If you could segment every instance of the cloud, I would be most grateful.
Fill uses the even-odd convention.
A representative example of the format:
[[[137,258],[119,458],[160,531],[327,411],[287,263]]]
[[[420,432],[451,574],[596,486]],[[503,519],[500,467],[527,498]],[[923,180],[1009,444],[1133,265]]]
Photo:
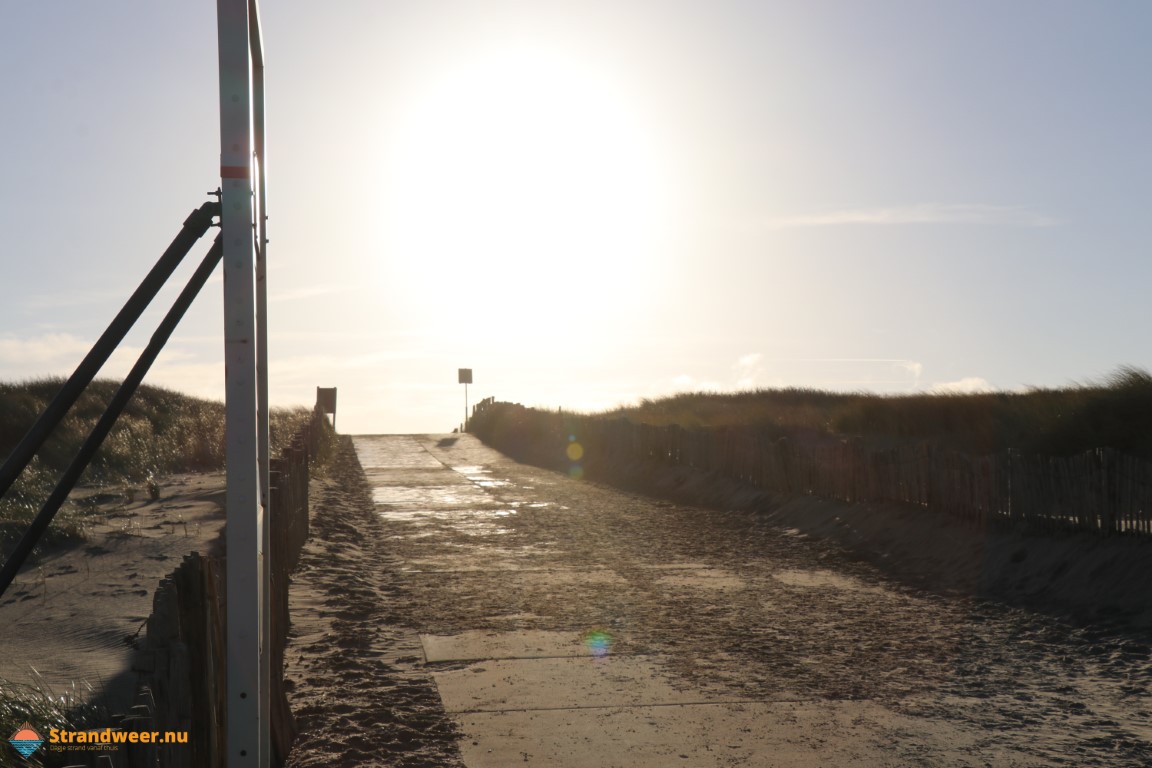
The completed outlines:
[[[991,392],[995,389],[986,379],[979,377],[965,377],[956,381],[939,383],[933,384],[930,390],[932,392],[946,394],[957,394]]]
[[[921,362],[903,358],[768,358],[760,353],[747,353],[739,357],[732,366],[733,383],[726,384],[711,380],[698,380],[685,372],[671,379],[671,392],[694,391],[733,392],[761,387],[814,386],[834,389],[849,386],[898,386],[902,388],[920,389],[924,366]],[[783,364],[772,366],[773,370],[794,368],[795,363],[817,363],[844,366],[844,370],[861,376],[846,379],[824,380],[808,371],[802,375],[778,375],[770,378],[766,376],[768,370],[767,363]],[[887,367],[887,374],[881,373],[877,366]]]
[[[736,380],[735,385],[737,389],[751,389],[756,385],[756,381],[764,372],[762,367],[763,355],[759,353],[750,353],[741,356],[733,366],[733,372]]]
[[[1045,227],[1057,224],[1057,220],[1018,206],[998,206],[982,204],[915,204],[917,205],[877,208],[851,209],[824,213],[781,217],[770,217],[760,221],[760,227],[768,229],[778,229],[859,225],[890,225],[972,223],[1006,226]]]
[[[18,376],[37,375],[38,370],[48,373],[58,373],[60,366],[70,364],[74,366],[80,361],[91,346],[90,342],[66,333],[49,333],[36,336],[16,337],[10,335],[0,336],[0,371],[7,371],[11,369],[27,369],[27,372],[21,371]]]
[[[894,365],[907,371],[913,376],[913,386],[919,386],[920,381],[923,371],[923,365],[919,362],[907,360],[901,361],[894,361]]]
[[[95,304],[110,304],[123,303],[128,295],[126,291],[62,291],[49,294],[33,294],[25,296],[19,299],[18,304],[22,309],[30,313],[40,313],[82,307],[88,307]]]
[[[773,358],[769,359],[761,358],[756,362],[798,363],[855,364],[873,365],[882,364],[906,371],[913,379],[912,386],[919,386],[924,367],[922,363],[913,360],[900,358]],[[908,383],[904,381],[875,381],[864,379],[859,381],[837,382],[842,384],[895,383]]]
[[[672,392],[721,392],[730,390],[732,388],[712,380],[697,380],[689,374],[680,374],[672,378]]]
[[[50,376],[70,376],[91,348],[94,341],[62,333],[49,333],[22,337],[0,336],[0,380],[18,381]],[[220,399],[223,395],[223,362],[204,362],[202,357],[171,343],[161,351],[145,378],[145,383],[168,387],[190,395]],[[143,350],[141,346],[123,344],[116,348],[96,376],[114,380],[122,379],[135,363]]]
[[[193,362],[171,362],[159,359],[146,376],[144,383],[168,388],[192,396],[221,401],[224,399],[224,365],[222,361]],[[274,406],[280,401],[274,392],[271,397]]]
[[[763,355],[760,353],[749,353],[738,358],[736,365],[740,367],[754,367],[763,359]]]

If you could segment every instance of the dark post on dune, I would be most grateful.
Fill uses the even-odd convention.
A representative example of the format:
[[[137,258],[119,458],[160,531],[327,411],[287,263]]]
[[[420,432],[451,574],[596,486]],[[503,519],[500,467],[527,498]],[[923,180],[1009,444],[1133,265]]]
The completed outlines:
[[[316,407],[320,409],[324,415],[332,415],[332,421],[333,431],[335,431],[336,425],[336,410],[337,388],[327,388],[317,387],[316,402]]]

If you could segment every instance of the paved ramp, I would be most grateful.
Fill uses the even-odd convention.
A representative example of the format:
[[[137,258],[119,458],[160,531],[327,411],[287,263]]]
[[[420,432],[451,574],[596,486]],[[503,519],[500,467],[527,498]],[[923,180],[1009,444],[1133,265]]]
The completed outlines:
[[[518,541],[514,547],[509,536],[524,509],[568,519],[588,513],[554,496],[547,484],[569,480],[540,473],[530,482],[500,471],[500,457],[471,438],[390,436],[354,438],[356,450],[370,483],[377,510],[406,554],[399,567],[415,586],[449,578],[460,596],[460,613],[492,582],[511,593],[547,587],[556,596],[550,629],[517,628],[516,624],[540,624],[541,616],[503,613],[475,618],[478,626],[449,633],[423,632],[424,661],[434,678],[444,706],[464,734],[459,747],[470,768],[507,768],[520,765],[553,768],[635,768],[679,766],[893,766],[889,733],[898,728],[924,728],[870,701],[831,701],[786,690],[750,697],[736,687],[715,685],[678,675],[666,654],[649,653],[643,627],[611,633],[612,610],[605,609],[606,628],[584,629],[581,618],[565,616],[564,594],[601,594],[605,604],[620,600],[638,580],[672,594],[688,589],[714,600],[749,586],[737,574],[706,562],[654,557],[643,563],[603,560],[572,565],[581,559],[561,536]],[[708,657],[690,660],[707,666]]]

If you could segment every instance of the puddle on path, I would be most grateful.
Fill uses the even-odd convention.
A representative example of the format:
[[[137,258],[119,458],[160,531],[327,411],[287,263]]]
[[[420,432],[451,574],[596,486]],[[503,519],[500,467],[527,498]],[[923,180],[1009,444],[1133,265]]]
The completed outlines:
[[[491,505],[495,500],[481,489],[474,486],[463,485],[457,486],[425,486],[409,487],[388,485],[374,487],[372,491],[373,503],[391,505],[440,506],[469,507],[480,505]]]
[[[499,522],[515,514],[515,510],[509,509],[486,510],[472,509],[451,509],[447,510],[427,509],[386,509],[377,511],[383,519],[410,523],[419,526],[447,526],[469,535],[495,535],[511,533],[511,529],[500,526]],[[426,532],[409,534],[409,538],[423,538],[432,534]]]
[[[472,482],[481,487],[487,488],[506,487],[512,485],[511,482],[499,480],[488,480],[469,478]]]
[[[382,468],[419,468],[436,469],[443,468],[443,464],[425,450],[416,439],[393,436],[355,436],[353,440],[358,458],[363,469],[368,470]]]
[[[481,465],[464,465],[462,466],[453,466],[451,469],[476,485],[485,488],[509,487],[515,485],[508,480],[496,479],[491,476],[491,470]]]
[[[522,510],[550,507],[550,503],[523,499],[512,501],[497,498],[491,490],[515,488],[514,482],[493,476],[492,469],[485,465],[473,464],[449,466],[439,461],[415,437],[393,436],[363,436],[354,438],[357,454],[372,489],[372,498],[382,519],[407,523],[418,528],[397,534],[398,538],[431,538],[429,529],[449,529],[474,537],[496,536],[511,533],[513,529],[505,526],[507,518]]]

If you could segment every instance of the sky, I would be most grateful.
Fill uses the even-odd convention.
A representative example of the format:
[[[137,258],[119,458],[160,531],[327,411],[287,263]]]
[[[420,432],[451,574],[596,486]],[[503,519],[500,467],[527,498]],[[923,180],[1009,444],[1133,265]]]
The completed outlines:
[[[312,404],[316,386],[339,388],[337,427],[345,433],[447,432],[463,421],[465,404],[456,369],[473,368],[469,402],[487,397],[550,408],[597,410],[681,391],[793,386],[889,393],[1065,386],[1102,377],[1123,364],[1151,368],[1152,200],[1152,5],[1144,0],[867,0],[629,0],[430,2],[265,0],[262,4],[268,98],[270,389],[274,405]],[[141,0],[0,0],[0,143],[5,149],[0,200],[0,381],[69,374],[194,209],[220,184],[215,3]],[[223,399],[222,279],[218,271],[145,381],[204,397]],[[101,375],[124,375],[183,281],[163,293]],[[186,276],[207,246],[207,239],[179,274]]]

